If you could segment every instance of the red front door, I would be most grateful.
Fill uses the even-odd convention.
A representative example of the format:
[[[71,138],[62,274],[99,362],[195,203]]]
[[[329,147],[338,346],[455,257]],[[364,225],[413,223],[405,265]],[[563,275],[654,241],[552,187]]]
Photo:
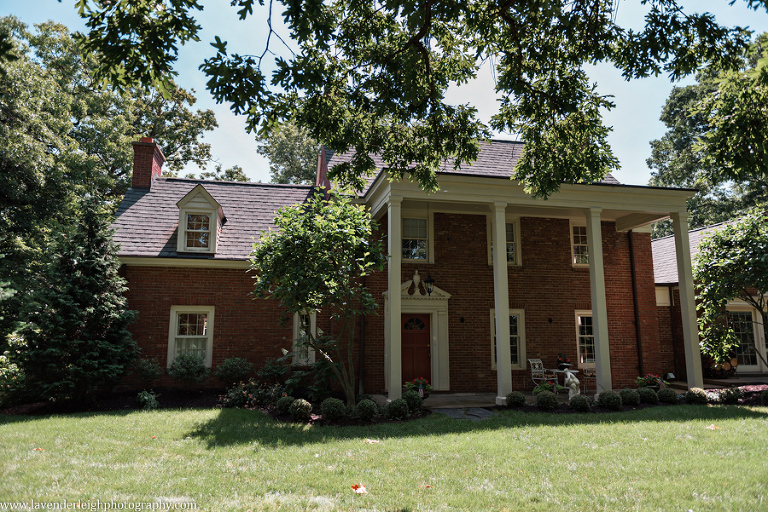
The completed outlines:
[[[430,341],[430,314],[403,314],[401,325],[402,377],[404,382],[410,381],[416,378],[425,378],[431,382]]]

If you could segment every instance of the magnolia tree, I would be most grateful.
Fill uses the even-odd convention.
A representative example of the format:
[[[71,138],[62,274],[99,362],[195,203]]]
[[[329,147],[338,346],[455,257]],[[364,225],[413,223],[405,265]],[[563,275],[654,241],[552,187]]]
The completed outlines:
[[[739,346],[740,340],[726,320],[726,305],[729,300],[740,299],[761,313],[760,320],[765,333],[768,320],[766,297],[768,293],[768,216],[764,210],[756,209],[739,220],[722,228],[701,242],[694,270],[694,277],[698,284],[699,309],[701,313],[699,320],[702,334],[701,350],[718,362],[725,360],[733,350]]]
[[[349,198],[334,194],[327,201],[322,193],[316,193],[304,204],[281,208],[277,213],[275,224],[278,230],[264,233],[251,252],[251,270],[256,273],[255,298],[276,298],[284,308],[283,325],[296,313],[319,311],[329,315],[333,323],[332,334],[321,339],[315,336],[309,325],[301,325],[307,335],[305,343],[329,362],[344,391],[348,405],[355,404],[355,371],[353,361],[353,351],[356,317],[374,312],[376,304],[372,295],[364,284],[363,278],[374,271],[383,269],[385,258],[380,241],[375,241],[373,235],[376,225],[362,206],[353,205]],[[309,315],[299,314],[304,324],[308,321]]]

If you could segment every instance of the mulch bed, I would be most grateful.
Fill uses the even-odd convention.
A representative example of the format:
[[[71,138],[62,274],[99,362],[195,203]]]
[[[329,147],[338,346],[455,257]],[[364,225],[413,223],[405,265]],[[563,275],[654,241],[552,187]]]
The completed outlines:
[[[121,392],[100,397],[90,404],[75,403],[67,401],[31,403],[0,409],[0,414],[19,415],[44,415],[86,412],[125,411],[141,409],[141,405],[137,401],[135,392]],[[187,391],[176,389],[158,389],[159,409],[200,408],[213,408],[220,407],[220,395],[224,392],[220,390]],[[753,406],[761,404],[761,393],[768,389],[768,385],[749,385],[740,387],[744,396],[738,401],[739,405]],[[295,422],[291,416],[278,414],[274,408],[260,410],[273,418],[283,422]],[[308,423],[315,425],[326,425],[316,405]],[[626,411],[657,407],[669,406],[669,404],[641,404],[637,406],[623,406],[622,410]],[[554,414],[572,414],[576,413],[566,404],[561,404],[549,413]],[[512,410],[534,413],[543,411],[530,404]],[[595,405],[590,408],[590,413],[597,414],[615,412]],[[348,418],[334,423],[334,425],[360,425],[359,421]],[[394,420],[378,417],[374,423],[396,423],[404,420]],[[431,414],[431,410],[425,409],[420,415],[412,416],[407,420],[417,419]],[[501,405],[487,409],[500,411],[509,410]]]

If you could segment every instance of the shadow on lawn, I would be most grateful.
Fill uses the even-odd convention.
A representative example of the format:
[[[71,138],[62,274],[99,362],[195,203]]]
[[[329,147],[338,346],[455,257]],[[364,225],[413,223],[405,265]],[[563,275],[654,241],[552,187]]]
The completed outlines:
[[[684,422],[695,420],[714,422],[731,419],[768,420],[768,408],[749,409],[741,406],[721,406],[679,405],[675,406],[661,406],[631,411],[601,414],[580,414],[556,415],[545,413],[527,413],[511,410],[502,411],[495,417],[482,421],[455,420],[440,414],[433,414],[421,419],[404,422],[342,427],[330,426],[309,426],[305,424],[279,422],[258,411],[239,409],[221,409],[216,418],[199,424],[195,429],[184,435],[206,441],[209,449],[218,446],[257,444],[264,446],[297,446],[343,440],[432,436],[526,427],[572,425],[606,424],[628,422]]]

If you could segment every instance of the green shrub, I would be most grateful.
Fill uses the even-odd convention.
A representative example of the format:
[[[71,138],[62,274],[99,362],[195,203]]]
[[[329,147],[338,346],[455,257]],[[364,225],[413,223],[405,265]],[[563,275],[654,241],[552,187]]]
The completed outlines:
[[[637,391],[641,402],[644,403],[653,404],[658,403],[659,399],[656,391],[648,387],[640,387]]]
[[[160,378],[163,372],[158,362],[157,358],[140,358],[135,361],[133,370],[141,382],[144,387],[152,387],[157,379]]]
[[[0,355],[0,405],[9,405],[16,402],[19,397],[23,392],[24,386],[24,373],[22,368],[21,368],[4,355]]]
[[[639,405],[641,400],[640,396],[636,390],[632,389],[622,389],[619,394],[623,405],[634,406]]]
[[[290,396],[282,396],[277,400],[276,405],[276,409],[279,414],[289,414],[291,406],[295,399],[294,397]]]
[[[608,390],[608,391],[601,392],[598,396],[597,404],[601,407],[612,410],[622,410],[622,400],[620,395],[614,391]]]
[[[263,367],[257,370],[256,375],[259,380],[266,383],[283,384],[287,373],[289,369],[288,365],[278,361],[273,358],[269,358],[265,360]]]
[[[359,403],[364,400],[373,400],[373,398],[371,395],[367,394],[361,394],[356,397],[356,403],[360,404]]]
[[[535,404],[537,408],[545,410],[552,410],[558,408],[558,403],[555,394],[550,391],[540,391],[536,396]]]
[[[700,388],[695,387],[689,389],[685,394],[685,399],[687,403],[692,404],[707,404],[708,400],[707,394],[704,390]]]
[[[522,392],[518,391],[513,391],[506,396],[506,404],[508,408],[517,407],[523,407],[526,403],[526,396]]]
[[[657,395],[659,402],[663,403],[672,404],[678,404],[678,395],[673,389],[669,388],[663,388],[658,391]]]
[[[768,405],[768,390],[766,390],[761,393],[761,403],[764,405]]]
[[[369,399],[362,399],[357,405],[357,415],[360,420],[366,422],[370,422],[378,414],[379,410],[377,404],[373,401]]]
[[[245,359],[236,357],[226,359],[215,368],[214,375],[218,380],[227,385],[232,385],[232,384],[247,380],[252,373],[254,365]]]
[[[289,411],[292,417],[298,420],[308,420],[312,411],[312,407],[311,403],[303,399],[296,399],[290,404]]]
[[[227,392],[222,398],[222,407],[238,408],[243,407],[250,408],[261,407],[275,404],[279,398],[285,394],[284,388],[276,384],[266,384],[254,379],[252,379],[247,382],[238,384],[227,390]]]
[[[569,403],[570,408],[576,411],[581,412],[588,412],[590,408],[590,402],[588,397],[584,395],[576,395],[570,398]]]
[[[202,357],[194,354],[181,354],[176,356],[167,373],[175,380],[182,382],[185,388],[188,389],[195,385],[203,383],[209,375],[211,371],[206,367]]]
[[[730,388],[724,388],[720,390],[718,394],[720,402],[724,404],[737,404],[739,400],[743,396],[741,390],[737,387],[732,387]]]
[[[137,400],[144,410],[155,410],[159,407],[159,403],[157,399],[159,395],[152,391],[147,391],[145,390],[138,393]]]
[[[408,405],[406,401],[402,398],[391,401],[387,407],[387,417],[391,419],[397,419],[395,420],[405,419],[408,415]]]
[[[336,398],[326,398],[321,404],[321,408],[323,419],[332,422],[337,421],[345,417],[347,412],[346,407],[343,401]]]
[[[407,402],[409,412],[413,414],[421,411],[423,400],[415,390],[410,390],[403,393],[402,398]]]

